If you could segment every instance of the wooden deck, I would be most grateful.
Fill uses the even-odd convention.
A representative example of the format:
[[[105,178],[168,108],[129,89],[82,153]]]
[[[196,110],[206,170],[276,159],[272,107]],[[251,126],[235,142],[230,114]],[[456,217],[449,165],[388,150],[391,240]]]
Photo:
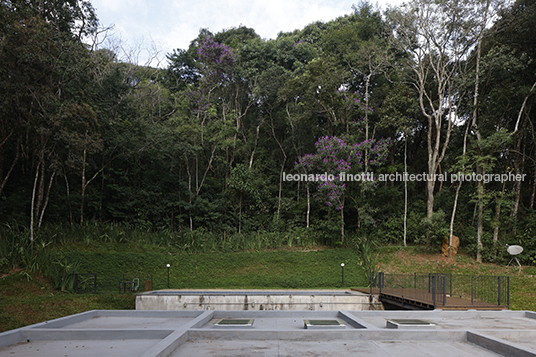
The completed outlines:
[[[431,310],[435,309],[452,310],[467,310],[471,309],[480,310],[507,310],[508,306],[475,301],[471,304],[471,300],[455,297],[447,296],[443,305],[443,296],[438,294],[436,298],[435,308],[432,294],[425,290],[408,288],[398,288],[382,289],[381,294],[379,288],[372,289],[372,290],[372,295],[379,295],[380,302],[381,301],[407,309]],[[351,289],[362,293],[371,294],[371,288],[362,288],[360,289]]]

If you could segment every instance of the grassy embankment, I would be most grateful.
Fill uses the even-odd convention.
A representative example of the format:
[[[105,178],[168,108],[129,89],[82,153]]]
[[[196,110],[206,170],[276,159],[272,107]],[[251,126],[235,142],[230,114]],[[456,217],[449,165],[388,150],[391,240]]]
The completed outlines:
[[[38,276],[30,276],[21,270],[9,271],[5,268],[0,275],[0,312],[0,331],[12,329],[46,320],[93,309],[134,309],[134,297],[132,293],[119,294],[119,283],[125,275],[126,279],[140,278],[142,287],[145,279],[153,275],[153,289],[167,288],[167,273],[166,264],[170,264],[170,288],[198,289],[204,288],[253,289],[294,289],[341,288],[341,263],[345,263],[344,277],[346,286],[366,286],[367,279],[353,249],[332,249],[323,247],[303,249],[289,249],[218,253],[186,253],[156,246],[114,243],[73,243],[55,249],[54,253],[78,266],[77,271],[98,273],[98,294],[71,294],[52,289],[46,280]]]
[[[24,271],[3,269],[0,274],[0,332],[67,315],[94,309],[134,309],[134,294],[119,294],[118,283],[124,274],[130,277],[153,274],[154,288],[167,288],[167,273],[166,264],[170,263],[170,287],[199,289],[201,288],[294,289],[341,288],[341,262],[345,263],[345,287],[366,286],[366,277],[354,250],[322,248],[266,250],[229,253],[209,253],[189,254],[155,246],[99,243],[95,244],[70,244],[57,249],[57,253],[73,261],[79,261],[79,272],[96,272],[99,277],[99,289],[105,289],[104,281],[112,281],[113,289],[96,295],[67,293],[52,289],[46,280],[36,276],[30,277]],[[485,263],[480,264],[464,254],[458,255],[454,261],[418,248],[384,247],[378,249],[376,258],[378,270],[390,273],[421,273],[436,272],[473,275],[511,275],[511,309],[536,310],[536,267],[524,267],[520,275],[514,268]]]

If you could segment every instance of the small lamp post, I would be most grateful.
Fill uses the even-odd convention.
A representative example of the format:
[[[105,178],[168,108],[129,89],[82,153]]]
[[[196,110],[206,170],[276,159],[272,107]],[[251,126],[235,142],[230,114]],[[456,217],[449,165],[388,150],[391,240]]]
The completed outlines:
[[[168,290],[170,287],[170,264],[168,264],[166,265],[167,269],[167,277],[168,279],[167,284]]]
[[[341,263],[342,280],[342,288],[344,288],[344,268],[345,264],[343,263]]]

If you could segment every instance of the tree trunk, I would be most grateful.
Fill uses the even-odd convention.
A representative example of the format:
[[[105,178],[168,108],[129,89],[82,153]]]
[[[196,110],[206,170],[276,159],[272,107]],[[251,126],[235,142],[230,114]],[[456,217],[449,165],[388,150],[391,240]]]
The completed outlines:
[[[503,187],[501,192],[497,201],[496,208],[494,223],[493,240],[493,245],[495,249],[497,247],[499,231],[501,210],[502,200],[504,194],[506,182],[507,181],[503,182]],[[496,252],[496,250],[493,251]]]
[[[282,196],[282,189],[283,175],[284,169],[286,162],[287,156],[285,151],[279,140],[277,138],[275,134],[274,126],[273,122],[273,118],[270,114],[272,134],[278,145],[283,155],[283,161],[281,165],[279,185],[278,202],[277,216],[279,219],[280,215]],[[257,134],[258,136],[258,132],[257,130]]]
[[[40,167],[41,163],[38,163],[36,170],[34,181],[34,185],[33,186],[31,203],[30,228],[30,237],[31,245],[33,248],[34,235],[34,231],[35,203],[35,199],[37,188],[37,183],[38,183]]]
[[[70,196],[70,190],[67,176],[65,173],[64,176],[66,187],[66,191],[68,206],[69,210],[70,226],[73,227],[73,216],[71,203]]]
[[[434,199],[434,192],[435,182],[432,180],[428,180],[427,183],[427,216],[430,220],[431,219],[433,215]]]
[[[41,210],[40,216],[38,224],[38,228],[41,227],[42,222],[44,214],[45,211],[49,201],[51,187],[56,173],[56,171],[54,171],[51,176],[49,182],[49,184],[47,190],[45,201]]]
[[[514,226],[513,231],[515,235],[517,223],[517,217],[520,203],[521,199],[521,181],[517,180],[516,179],[514,188],[515,192],[515,197],[513,206],[511,216],[514,220]],[[523,131],[521,131],[517,142],[517,150],[518,154],[514,161],[515,174],[517,175],[522,173],[524,164],[524,155],[520,153],[521,151],[521,147],[523,139]]]
[[[408,202],[408,196],[407,183],[407,179],[408,178],[404,177],[404,192],[405,196],[404,209],[404,226],[403,237],[404,247],[408,246],[407,245],[407,224]],[[404,172],[406,176],[407,174],[407,136],[406,136],[404,144],[405,144],[404,151]]]
[[[281,166],[280,173],[279,187],[278,198],[278,203],[277,216],[279,219],[280,215],[282,198],[282,188],[283,176],[284,168],[286,160],[286,154],[283,161],[283,162]]]
[[[239,206],[239,219],[238,234],[242,233],[241,232],[242,216],[242,193],[240,193]]]
[[[264,118],[256,128],[256,133],[254,145],[250,158],[249,167],[249,169],[251,169],[253,165],[254,157],[259,138],[260,128],[264,122]]]
[[[449,258],[453,258],[453,231],[457,206],[459,195],[463,180],[459,180],[458,186],[456,190],[455,198],[450,222],[449,231]],[[468,120],[466,127],[463,143],[462,159],[463,165],[462,170],[462,174],[465,170],[465,159],[467,144],[467,139],[469,131],[470,123]]]
[[[364,159],[365,167],[365,173],[368,172],[369,158],[369,150],[368,146],[369,132],[368,109],[369,101],[369,93],[370,75],[372,74],[370,74],[366,76],[365,88],[365,140],[367,143],[367,145],[365,145],[365,161]]]
[[[186,153],[184,154],[185,158],[186,167],[188,178],[188,185],[189,203],[188,212],[189,216],[189,220],[190,230],[193,231],[193,222],[191,210],[192,204],[192,195],[193,197],[192,188],[192,177],[190,172],[189,163],[188,157]]]
[[[309,228],[310,226],[310,195],[309,184],[306,184],[307,198],[307,205],[306,222],[306,227]]]
[[[81,195],[80,214],[80,226],[82,226],[84,222],[84,202],[85,198],[86,180],[85,173],[86,175],[86,163],[87,151],[84,147],[83,153],[82,172],[82,176],[81,180],[82,180],[81,184],[82,184],[81,191]]]
[[[534,170],[533,181],[531,197],[530,202],[530,209],[532,209],[534,208],[534,204],[536,193],[536,163],[534,166]],[[1,190],[0,192],[1,194]]]
[[[484,184],[482,180],[478,180],[477,183],[477,212],[478,210],[477,217],[477,243],[476,262],[482,262],[482,252],[483,244],[482,246],[483,224],[483,211],[484,201],[483,203],[484,197]],[[479,165],[477,168],[477,174],[484,174],[482,169]]]
[[[0,197],[6,184],[15,166],[19,159],[20,155],[20,139],[19,137],[16,148],[16,155],[7,173],[3,179],[2,183],[0,186]]]

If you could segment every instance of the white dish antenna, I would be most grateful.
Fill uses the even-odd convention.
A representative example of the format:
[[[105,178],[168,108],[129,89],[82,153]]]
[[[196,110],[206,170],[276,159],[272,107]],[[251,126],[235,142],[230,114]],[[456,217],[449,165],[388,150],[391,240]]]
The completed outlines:
[[[517,255],[523,252],[523,247],[522,247],[518,245],[510,245],[512,246],[507,246],[507,250],[510,255]]]
[[[509,265],[511,264],[514,259],[517,263],[519,267],[519,274],[521,271],[521,265],[518,259],[517,260],[517,255],[521,253],[523,251],[523,247],[522,247],[518,245],[510,245],[512,246],[506,245],[507,247],[507,252],[513,257],[508,264]]]

